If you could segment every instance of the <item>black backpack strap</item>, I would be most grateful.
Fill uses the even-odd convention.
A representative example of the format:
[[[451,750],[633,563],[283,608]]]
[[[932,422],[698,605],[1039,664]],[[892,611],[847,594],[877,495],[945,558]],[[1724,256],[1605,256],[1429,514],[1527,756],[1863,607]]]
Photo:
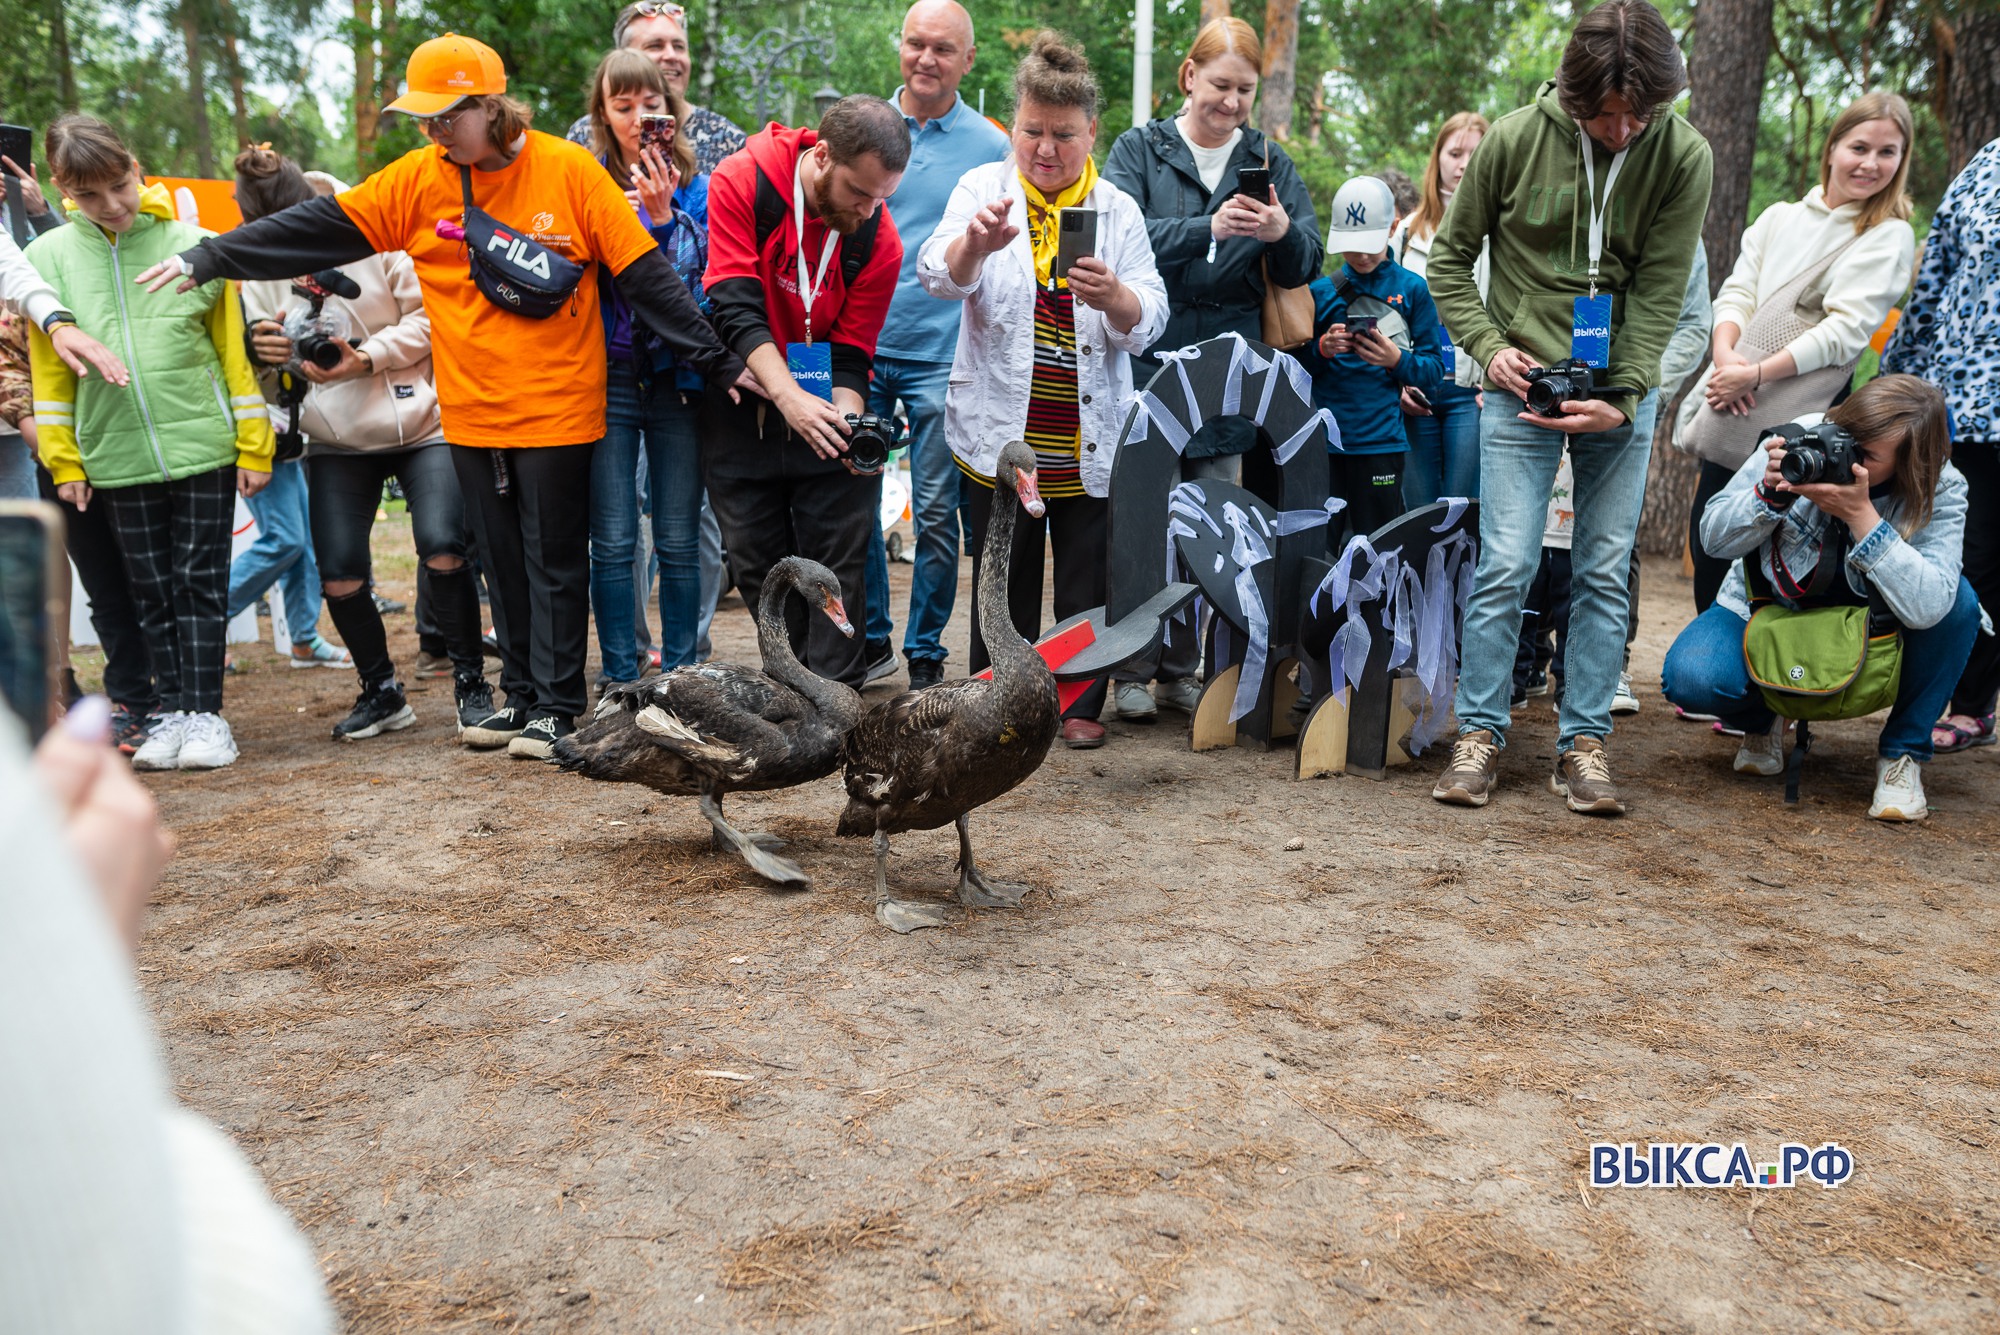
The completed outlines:
[[[463,208],[469,212],[474,206],[471,184],[471,170],[469,166],[464,164],[458,164],[461,181]]]
[[[785,225],[790,215],[790,204],[760,167],[757,171],[757,181],[753,205],[753,222],[756,248],[760,253],[769,236]],[[879,209],[856,231],[843,237],[840,244],[841,268],[844,288],[850,291],[873,256],[883,210]]]

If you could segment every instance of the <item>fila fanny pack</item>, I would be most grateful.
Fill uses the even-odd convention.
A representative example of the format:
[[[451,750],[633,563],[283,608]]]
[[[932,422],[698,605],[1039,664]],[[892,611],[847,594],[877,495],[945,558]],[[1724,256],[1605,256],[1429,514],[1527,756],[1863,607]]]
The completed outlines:
[[[464,235],[473,281],[488,301],[502,310],[532,319],[547,319],[569,303],[585,272],[585,268],[481,210],[473,203],[470,168],[461,164],[464,217]]]

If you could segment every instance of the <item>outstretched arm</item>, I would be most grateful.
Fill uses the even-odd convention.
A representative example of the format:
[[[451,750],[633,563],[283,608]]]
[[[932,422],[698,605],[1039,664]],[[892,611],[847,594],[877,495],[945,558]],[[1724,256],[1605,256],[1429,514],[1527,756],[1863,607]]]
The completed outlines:
[[[207,239],[194,248],[148,269],[135,281],[155,293],[179,276],[177,291],[184,292],[220,277],[242,280],[286,279],[361,259],[376,252],[376,248],[334,197],[318,197]]]

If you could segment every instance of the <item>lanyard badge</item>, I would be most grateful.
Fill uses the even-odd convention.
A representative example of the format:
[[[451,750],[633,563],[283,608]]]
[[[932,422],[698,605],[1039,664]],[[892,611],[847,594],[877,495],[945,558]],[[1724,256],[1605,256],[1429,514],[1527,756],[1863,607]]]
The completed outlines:
[[[796,241],[798,290],[805,317],[806,345],[812,344],[812,308],[824,285],[828,268],[839,243],[839,236],[830,226],[826,228],[823,248],[816,275],[809,283],[804,241],[805,213],[805,193],[803,179],[804,152],[795,164],[794,199],[793,209]]]

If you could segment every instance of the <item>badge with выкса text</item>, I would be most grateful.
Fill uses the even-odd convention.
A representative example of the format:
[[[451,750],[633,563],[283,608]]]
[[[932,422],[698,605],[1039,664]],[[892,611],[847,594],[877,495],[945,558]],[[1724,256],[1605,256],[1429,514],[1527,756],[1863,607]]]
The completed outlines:
[[[1575,298],[1570,356],[1596,369],[1607,369],[1609,364],[1609,330],[1612,314],[1612,297],[1610,293],[1602,293],[1594,297],[1586,296]]]
[[[788,370],[799,387],[827,401],[832,402],[831,365],[831,346],[825,343],[787,343],[786,350]]]

